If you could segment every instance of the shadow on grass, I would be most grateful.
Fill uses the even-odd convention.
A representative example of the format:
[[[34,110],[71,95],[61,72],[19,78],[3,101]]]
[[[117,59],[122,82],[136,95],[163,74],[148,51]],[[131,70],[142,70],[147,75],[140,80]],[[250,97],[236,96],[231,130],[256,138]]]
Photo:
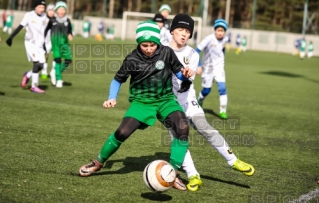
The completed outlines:
[[[206,113],[210,114],[219,118],[219,115],[211,109],[204,108],[206,109],[203,109],[205,113]]]
[[[0,96],[5,96],[5,93],[4,92],[0,92]]]
[[[72,83],[68,82],[63,82],[63,86],[72,86]]]
[[[218,182],[225,183],[231,185],[233,185],[239,187],[250,189],[250,186],[248,185],[238,183],[231,181],[224,180],[217,178],[215,178],[211,176],[204,175],[200,175],[201,178],[204,179],[210,180]]]
[[[262,74],[266,74],[270,75],[283,77],[298,78],[302,78],[311,82],[313,82],[319,84],[319,81],[313,79],[300,75],[287,72],[279,71],[269,71],[265,72],[259,72]]]
[[[172,197],[169,195],[161,193],[155,193],[149,192],[147,193],[143,193],[142,192],[141,197],[152,201],[168,201],[172,200]]]

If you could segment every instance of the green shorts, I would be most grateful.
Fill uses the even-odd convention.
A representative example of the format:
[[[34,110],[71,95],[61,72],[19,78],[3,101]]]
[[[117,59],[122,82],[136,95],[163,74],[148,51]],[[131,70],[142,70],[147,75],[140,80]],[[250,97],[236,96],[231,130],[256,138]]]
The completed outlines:
[[[142,123],[142,125],[138,128],[141,129],[145,129],[149,126],[153,126],[155,124],[156,120],[157,119],[162,122],[167,118],[167,116],[176,111],[179,111],[184,112],[182,108],[176,100],[172,99],[168,100],[167,100],[155,102],[150,104],[151,103],[145,103],[137,101],[132,101],[130,106],[128,110],[126,112],[123,118],[127,117],[131,117],[136,119]]]
[[[72,60],[72,55],[71,51],[70,46],[69,44],[63,44],[59,45],[52,45],[53,58],[55,59],[57,58],[61,58],[65,59]]]

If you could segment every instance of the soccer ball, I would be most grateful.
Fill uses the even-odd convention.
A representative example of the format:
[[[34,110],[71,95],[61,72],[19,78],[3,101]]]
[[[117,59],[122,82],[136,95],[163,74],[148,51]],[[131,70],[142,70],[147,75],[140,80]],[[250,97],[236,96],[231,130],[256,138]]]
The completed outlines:
[[[163,192],[171,188],[174,184],[176,177],[176,173],[174,168],[167,162],[163,160],[155,160],[147,165],[144,170],[143,175],[143,179],[145,184],[151,191],[158,192]]]

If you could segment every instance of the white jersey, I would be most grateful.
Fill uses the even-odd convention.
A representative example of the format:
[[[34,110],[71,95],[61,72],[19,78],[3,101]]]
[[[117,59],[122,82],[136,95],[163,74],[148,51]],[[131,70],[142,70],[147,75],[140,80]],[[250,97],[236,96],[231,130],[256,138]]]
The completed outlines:
[[[45,43],[44,35],[44,31],[46,27],[47,23],[47,17],[45,13],[40,16],[33,11],[30,11],[25,14],[20,24],[26,28],[26,30],[25,41],[29,42],[33,44],[37,47],[42,48],[44,43]]]
[[[160,33],[160,40],[161,44],[165,46],[169,46],[170,41],[172,40],[172,36],[170,32],[167,28],[163,27],[162,26]]]
[[[213,67],[218,65],[223,67],[224,65],[224,56],[223,49],[228,40],[228,36],[224,36],[222,40],[217,40],[215,34],[211,34],[206,37],[198,44],[197,48],[202,51],[203,50],[204,50],[204,54],[203,58],[202,65],[204,68],[210,66],[208,67]]]
[[[181,63],[182,63],[184,67],[188,67],[195,72],[198,66],[199,58],[199,54],[191,47],[187,45],[181,49],[177,50],[174,50],[175,53]],[[181,93],[177,92],[180,88],[182,81],[180,80],[173,74],[172,83],[173,81],[173,91],[176,96],[177,96],[178,102],[181,105],[187,103],[189,99],[194,97],[196,100],[196,94],[193,83],[187,92]],[[190,78],[194,81],[195,77],[195,75]]]

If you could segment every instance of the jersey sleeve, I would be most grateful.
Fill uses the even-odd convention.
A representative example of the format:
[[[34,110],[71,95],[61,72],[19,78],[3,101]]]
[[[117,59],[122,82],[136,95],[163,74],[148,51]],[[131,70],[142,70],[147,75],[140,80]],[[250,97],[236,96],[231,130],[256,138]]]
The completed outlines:
[[[175,74],[179,72],[183,66],[177,57],[173,49],[172,49],[168,47],[167,46],[169,53],[170,57],[169,58],[169,64],[171,71]]]
[[[130,62],[129,61],[127,58],[125,58],[122,65],[116,74],[114,78],[117,81],[121,83],[125,83],[127,79],[130,75],[131,74],[129,70],[134,70],[134,67],[130,67],[134,65],[134,63]]]
[[[196,73],[197,68],[198,68],[199,60],[199,54],[194,50],[192,50],[192,52],[190,56],[190,61],[189,68],[195,73]],[[195,75],[191,77],[190,79],[193,81],[195,78],[195,76],[196,74],[193,74]]]
[[[28,25],[30,16],[30,13],[26,13],[23,18],[20,24],[20,25],[24,26],[24,27]]]
[[[202,50],[208,45],[211,40],[211,36],[210,35],[206,37],[197,45],[197,47],[196,48],[200,50]]]

